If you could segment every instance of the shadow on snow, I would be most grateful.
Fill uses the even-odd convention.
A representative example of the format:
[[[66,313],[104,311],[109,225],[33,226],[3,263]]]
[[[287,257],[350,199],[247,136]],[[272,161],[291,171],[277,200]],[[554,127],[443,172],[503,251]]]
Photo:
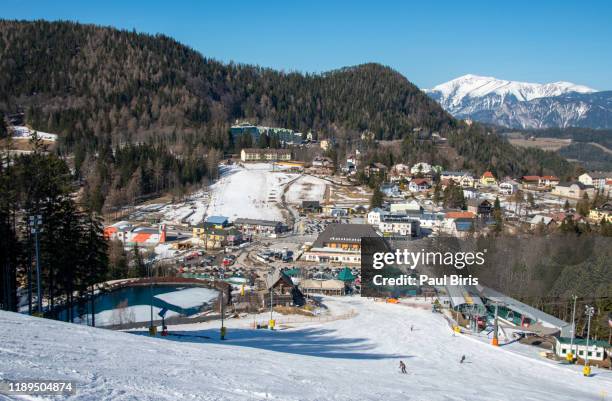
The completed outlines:
[[[201,343],[222,343],[228,345],[246,347],[302,355],[330,358],[355,359],[376,359],[409,358],[411,356],[396,354],[387,354],[368,352],[376,347],[365,338],[342,338],[334,336],[334,330],[324,329],[311,329],[284,331],[280,330],[275,331],[247,329],[228,329],[225,341],[219,340],[219,328],[193,331],[171,331],[168,336],[159,338],[178,342]],[[146,335],[149,333],[142,331],[133,331],[129,333],[140,335]]]

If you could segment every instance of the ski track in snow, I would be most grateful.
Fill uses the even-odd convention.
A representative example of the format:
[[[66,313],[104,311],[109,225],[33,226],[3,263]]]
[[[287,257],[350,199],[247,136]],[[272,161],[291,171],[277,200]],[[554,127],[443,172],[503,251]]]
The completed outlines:
[[[583,378],[578,367],[568,368],[536,357],[538,349],[518,344],[497,348],[465,336],[454,336],[442,317],[429,311],[357,298],[328,298],[324,300],[334,314],[341,314],[353,309],[357,314],[354,318],[275,331],[248,329],[249,319],[229,319],[228,341],[218,341],[218,322],[170,327],[171,332],[183,334],[165,339],[98,329],[3,312],[0,315],[0,379],[27,378],[68,379],[77,381],[77,393],[71,400],[358,400],[514,400],[601,400],[602,390],[612,394],[612,373],[594,368],[595,377]],[[402,376],[398,366],[400,358],[407,364],[408,374]],[[466,363],[459,364],[460,355],[466,355]]]

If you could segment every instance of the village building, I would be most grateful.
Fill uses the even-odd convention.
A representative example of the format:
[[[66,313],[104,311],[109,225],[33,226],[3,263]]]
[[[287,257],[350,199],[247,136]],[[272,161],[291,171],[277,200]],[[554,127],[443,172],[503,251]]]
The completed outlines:
[[[239,245],[242,241],[242,233],[235,228],[217,228],[204,224],[200,224],[192,227],[192,236],[194,239],[203,243],[206,249],[220,249],[226,246]]]
[[[484,172],[479,181],[481,185],[486,186],[492,186],[497,185],[497,181],[492,172],[488,171]]]
[[[480,295],[487,306],[492,307],[498,304],[498,316],[500,320],[505,323],[527,329],[541,336],[557,336],[566,337],[571,334],[572,326],[571,324],[524,303],[492,289],[484,286],[477,286]]]
[[[403,213],[410,211],[423,212],[423,207],[416,200],[412,199],[413,200],[408,201],[392,203],[389,206],[389,210],[392,214],[396,214]]]
[[[419,162],[414,165],[410,168],[410,172],[413,176],[418,175],[424,176],[431,175],[432,173],[432,167],[430,164],[423,162]]]
[[[529,221],[530,226],[533,230],[534,229],[540,226],[548,227],[549,226],[553,223],[553,218],[549,216],[541,215],[534,215]]]
[[[330,138],[326,139],[321,139],[320,142],[320,148],[325,151],[330,150],[334,145],[334,140]]]
[[[532,175],[528,176],[523,176],[521,180],[522,182],[522,187],[526,189],[538,190],[549,189],[556,187],[559,183],[558,177],[549,175],[545,176],[539,176]]]
[[[475,231],[475,223],[474,219],[464,218],[458,218],[460,219],[455,219],[451,227],[450,234],[459,238],[463,238],[467,236],[472,232]]]
[[[264,220],[244,218],[237,218],[234,222],[234,226],[242,232],[243,234],[248,235],[254,234],[257,235],[271,235],[278,234],[284,231],[284,226],[282,222],[278,221]]]
[[[578,181],[583,184],[588,186],[592,186],[598,190],[602,190],[605,186],[608,179],[612,179],[612,172],[591,172],[582,174],[578,177]]]
[[[106,227],[103,229],[103,234],[106,239],[113,240],[118,240],[127,246],[133,246],[135,245],[147,247],[153,247],[166,242],[166,225],[161,223],[158,227],[142,226],[134,226],[126,221],[122,221]]]
[[[314,174],[325,175],[329,175],[333,174],[334,168],[334,164],[333,160],[327,157],[317,156],[313,160],[309,169],[310,172]]]
[[[221,229],[227,227],[229,224],[229,218],[224,216],[207,216],[204,221],[204,225],[205,227],[209,227]]]
[[[482,200],[478,199],[469,199],[467,202],[467,210],[475,215],[479,218],[487,220],[491,217],[493,205],[486,199]]]
[[[557,185],[558,185],[560,181],[558,177],[549,175],[545,175],[545,176],[540,177],[540,185],[547,188],[553,188]]]
[[[387,215],[389,212],[384,210],[380,208],[374,208],[368,212],[367,217],[367,222],[372,225],[377,226],[379,225],[381,221],[383,216]]]
[[[266,162],[275,161],[291,161],[291,151],[288,149],[275,149],[269,148],[265,149],[251,148],[246,149],[241,149],[241,161],[246,162],[262,161]]]
[[[366,237],[377,237],[378,235],[371,225],[365,224],[332,224],[327,226],[323,232],[318,237],[310,249],[303,254],[303,260],[311,262],[324,263],[335,263],[358,264],[361,262],[361,238]]]
[[[515,193],[518,189],[519,188],[519,184],[515,181],[511,179],[507,179],[500,183],[499,186],[499,193],[503,195],[511,195]]]
[[[423,229],[435,230],[442,226],[444,219],[445,213],[441,212],[424,212],[417,216],[420,224],[420,228]]]
[[[346,285],[344,281],[335,279],[321,280],[307,279],[300,282],[299,286],[302,292],[307,296],[311,294],[318,294],[336,296],[341,295],[345,295],[346,291]]]
[[[410,181],[409,186],[409,190],[413,192],[421,192],[429,190],[431,187],[430,181],[424,178],[414,178]]]
[[[479,192],[477,189],[473,188],[462,188],[464,198],[467,199],[474,199],[478,197],[479,196]]]
[[[317,156],[313,159],[312,163],[312,167],[333,167],[333,163],[332,159],[328,157]]]
[[[554,195],[574,199],[582,199],[585,194],[591,199],[593,198],[596,192],[595,188],[591,185],[586,185],[580,182],[575,182],[571,183],[560,183],[550,192]]]
[[[305,303],[305,299],[303,294],[288,275],[280,270],[278,268],[272,272],[267,274],[264,278],[266,289],[258,294],[264,308],[269,308],[272,306],[303,306]]]
[[[593,361],[603,361],[606,356],[606,353],[612,348],[607,341],[590,339],[587,347],[587,339],[582,339],[574,338],[572,343],[572,339],[569,337],[555,337],[555,354],[559,357],[565,359],[570,352],[576,357],[584,360],[586,358]]]
[[[357,150],[356,153],[348,155],[347,157],[345,166],[342,169],[343,172],[349,175],[356,173],[357,169],[359,165],[359,154]]]
[[[388,178],[390,182],[398,182],[404,180],[409,179],[411,175],[410,172],[410,167],[404,164],[395,164],[391,169],[389,173]]]
[[[301,205],[300,208],[300,212],[305,213],[320,213],[322,210],[322,208],[319,201],[315,200],[303,200]]]
[[[612,224],[612,203],[606,203],[600,207],[596,208],[590,210],[588,217],[589,220],[595,223],[600,223],[601,221],[605,221]]]
[[[445,213],[442,223],[440,226],[441,231],[445,233],[445,234],[454,235],[458,237],[464,237],[475,228],[475,221],[476,215],[469,211],[450,211]]]
[[[378,227],[380,232],[385,236],[420,237],[420,221],[405,215],[383,215]]]
[[[398,185],[395,183],[383,183],[380,187],[380,189],[383,194],[388,197],[397,197],[401,196],[401,192]]]
[[[382,177],[386,175],[387,171],[387,167],[384,164],[376,162],[378,163],[372,163],[367,166],[364,168],[364,172],[367,177],[370,177],[374,175],[378,175]]]
[[[458,171],[442,171],[440,175],[440,180],[448,182],[452,181],[457,184],[464,188],[471,188],[475,186],[475,179],[470,173]]]

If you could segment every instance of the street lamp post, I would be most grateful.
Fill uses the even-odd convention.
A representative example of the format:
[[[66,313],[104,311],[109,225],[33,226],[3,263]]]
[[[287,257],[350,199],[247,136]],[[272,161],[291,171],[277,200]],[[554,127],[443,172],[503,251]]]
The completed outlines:
[[[273,285],[270,289],[270,312],[269,329],[272,330],[274,329],[275,323],[274,319],[273,318]]]
[[[39,233],[44,230],[40,227],[42,224],[42,215],[35,215],[29,217],[29,222],[32,234],[34,234],[35,240],[35,258],[36,268],[37,290],[37,313],[42,314],[42,298],[40,266],[39,247]]]
[[[150,322],[149,333],[151,336],[155,336],[157,330],[153,323],[153,285],[152,268],[152,264],[150,261],[147,263],[148,267],[149,278],[150,300]]]
[[[585,314],[588,316],[587,331],[586,345],[585,364],[583,370],[583,374],[588,377],[590,374],[591,370],[589,365],[588,364],[589,342],[590,329],[590,325],[591,319],[594,314],[594,307],[590,306],[586,305],[588,306],[585,306]]]
[[[574,295],[572,296],[574,303],[573,301],[572,322],[572,332],[570,346],[570,351],[567,355],[566,358],[568,362],[572,362],[574,357],[573,350],[574,341],[575,335],[575,319],[576,303],[577,297],[578,296]]]

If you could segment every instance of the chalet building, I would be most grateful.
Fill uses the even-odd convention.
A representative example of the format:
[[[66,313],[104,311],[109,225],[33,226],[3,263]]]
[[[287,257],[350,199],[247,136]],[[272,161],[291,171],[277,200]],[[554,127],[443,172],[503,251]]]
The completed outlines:
[[[371,225],[365,224],[332,224],[327,226],[323,232],[318,237],[310,249],[303,254],[303,260],[311,262],[324,263],[333,263],[360,264],[361,260],[361,238],[366,237],[377,237],[378,235]]]
[[[497,185],[497,181],[492,172],[486,170],[480,178],[480,184],[484,186],[492,186]]]
[[[245,162],[266,161],[272,162],[277,161],[291,161],[291,151],[288,149],[273,149],[269,148],[267,149],[249,148],[247,149],[241,149],[241,161]]]
[[[241,218],[237,218],[234,222],[234,226],[244,234],[247,235],[255,234],[256,235],[268,235],[277,234],[283,232],[285,227],[282,222],[278,221],[263,220],[255,219]]]
[[[293,282],[291,278],[285,273],[279,270],[276,270],[267,274],[264,279],[266,288],[264,291],[260,291],[259,294],[263,307],[268,308],[272,306],[302,306],[305,304],[305,300],[304,296],[297,286]],[[273,297],[269,297],[271,293]]]
[[[485,220],[490,218],[492,214],[492,210],[493,206],[490,201],[486,200],[487,199],[482,200],[478,199],[469,199],[467,202],[467,210],[475,215],[480,218]]]

